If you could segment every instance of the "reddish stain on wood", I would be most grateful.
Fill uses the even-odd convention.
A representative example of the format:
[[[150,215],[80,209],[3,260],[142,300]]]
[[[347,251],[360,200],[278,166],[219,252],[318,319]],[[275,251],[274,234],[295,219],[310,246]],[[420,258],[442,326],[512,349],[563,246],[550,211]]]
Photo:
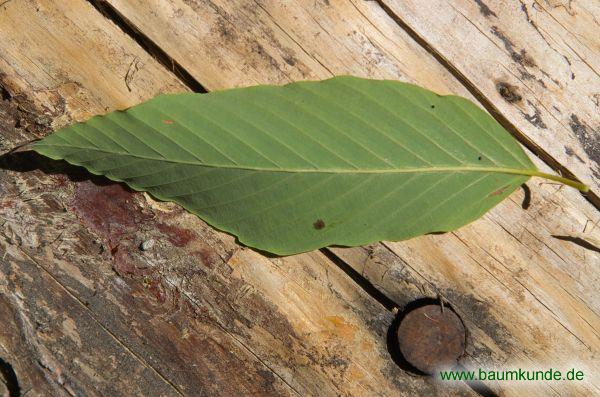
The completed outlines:
[[[156,279],[152,279],[149,283],[148,289],[155,297],[159,303],[164,303],[166,300],[166,295],[163,287],[160,281]]]
[[[113,257],[114,263],[113,269],[121,276],[130,275],[143,275],[147,272],[142,269],[139,269],[136,265],[135,259],[131,257],[130,251],[124,246],[118,246],[115,252],[111,252]]]
[[[109,242],[112,248],[118,244],[118,240],[132,229],[134,229],[136,224],[140,217],[140,209],[134,204],[132,199],[134,194],[122,185],[117,183],[111,184],[99,185],[89,181],[84,181],[76,185],[75,194],[72,202],[72,206],[79,217],[86,226],[105,239]]]
[[[196,237],[195,233],[188,229],[181,228],[163,223],[158,223],[157,227],[162,233],[166,235],[169,241],[174,245],[178,247],[183,247],[187,245],[190,241]]]
[[[198,251],[193,251],[192,254],[199,257],[203,265],[204,265],[209,268],[213,268],[215,264],[219,259],[218,255],[215,252],[204,248]]]
[[[14,206],[15,202],[12,200],[8,200],[0,202],[0,208],[4,209],[8,208],[12,208]]]

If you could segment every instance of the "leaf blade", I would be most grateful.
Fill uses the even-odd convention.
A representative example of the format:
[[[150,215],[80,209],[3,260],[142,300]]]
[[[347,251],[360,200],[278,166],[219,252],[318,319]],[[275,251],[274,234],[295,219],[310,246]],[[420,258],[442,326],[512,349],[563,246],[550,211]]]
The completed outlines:
[[[503,199],[531,176],[539,173],[515,140],[487,114],[468,101],[454,96],[442,97],[416,86],[393,81],[339,77],[319,82],[302,82],[281,86],[261,86],[202,94],[180,94],[160,96],[128,110],[95,117],[86,122],[67,127],[32,145],[40,154],[84,166],[92,172],[126,183],[136,190],[147,191],[159,199],[176,202],[214,226],[237,236],[243,244],[281,255],[293,254],[329,245],[360,245],[379,240],[400,240],[426,233],[452,230],[476,219]]]

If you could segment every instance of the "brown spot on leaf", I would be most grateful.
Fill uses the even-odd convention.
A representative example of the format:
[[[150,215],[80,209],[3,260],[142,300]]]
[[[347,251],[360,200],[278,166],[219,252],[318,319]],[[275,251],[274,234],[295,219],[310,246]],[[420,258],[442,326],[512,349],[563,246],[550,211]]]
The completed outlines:
[[[169,125],[173,124],[174,122],[175,121],[168,119],[164,119],[166,120],[162,120],[163,123]]]
[[[314,229],[318,230],[322,230],[326,226],[324,221],[321,219],[317,219],[313,224]]]
[[[502,194],[509,186],[505,186],[503,187],[502,187],[489,194],[489,197],[497,196]]]

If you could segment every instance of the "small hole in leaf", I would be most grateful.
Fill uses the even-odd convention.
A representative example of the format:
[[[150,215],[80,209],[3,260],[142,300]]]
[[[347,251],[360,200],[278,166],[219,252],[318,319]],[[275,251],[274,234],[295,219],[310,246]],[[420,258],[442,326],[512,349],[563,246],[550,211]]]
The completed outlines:
[[[435,108],[435,105],[433,105],[429,106],[433,109]]]
[[[481,161],[482,160],[482,156],[478,156],[478,160]]]
[[[317,219],[313,224],[314,229],[319,230],[323,229],[325,226],[325,222],[321,219]]]

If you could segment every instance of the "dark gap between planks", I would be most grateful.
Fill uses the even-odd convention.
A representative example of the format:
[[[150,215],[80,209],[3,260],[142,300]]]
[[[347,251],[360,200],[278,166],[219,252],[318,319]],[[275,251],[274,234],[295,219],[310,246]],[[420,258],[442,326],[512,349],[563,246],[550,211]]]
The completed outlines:
[[[111,21],[139,45],[166,69],[173,74],[189,88],[193,91],[199,93],[206,93],[207,89],[174,59],[167,54],[164,50],[138,29],[115,8],[104,0],[87,0],[98,12]]]

